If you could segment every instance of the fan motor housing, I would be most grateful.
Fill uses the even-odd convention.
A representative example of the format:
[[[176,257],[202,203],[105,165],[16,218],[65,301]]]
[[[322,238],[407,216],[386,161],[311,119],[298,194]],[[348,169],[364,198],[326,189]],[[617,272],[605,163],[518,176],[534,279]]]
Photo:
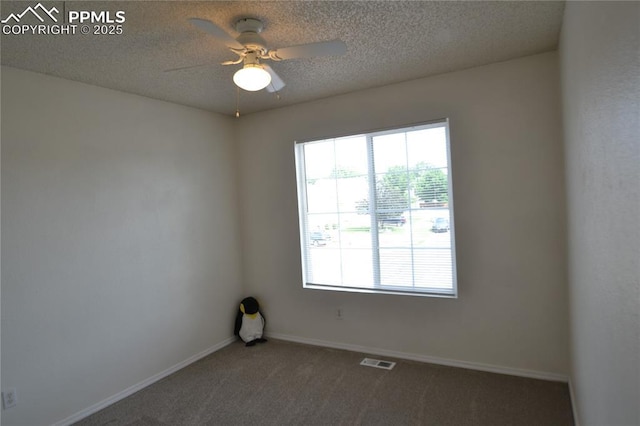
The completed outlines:
[[[235,25],[236,30],[241,33],[246,32],[251,32],[260,33],[264,28],[264,24],[259,19],[249,18],[244,18],[237,21]]]
[[[235,26],[240,35],[235,39],[241,44],[251,50],[266,50],[266,41],[258,34],[264,29],[264,24],[260,20],[252,18],[244,18],[237,21]]]
[[[244,32],[236,38],[238,42],[250,50],[266,50],[266,43],[264,39],[256,33],[252,32]]]

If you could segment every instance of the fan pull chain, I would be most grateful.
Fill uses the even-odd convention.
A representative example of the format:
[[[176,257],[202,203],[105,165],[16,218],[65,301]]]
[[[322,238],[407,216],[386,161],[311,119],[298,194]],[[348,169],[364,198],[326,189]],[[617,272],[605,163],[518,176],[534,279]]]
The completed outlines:
[[[240,91],[239,87],[236,87],[237,94],[236,99],[236,110],[235,114],[236,118],[239,118],[240,116],[239,106],[240,98]]]
[[[274,85],[272,80],[269,84],[273,90],[273,91],[275,94],[277,100],[280,100],[280,96],[279,91],[276,90]]]

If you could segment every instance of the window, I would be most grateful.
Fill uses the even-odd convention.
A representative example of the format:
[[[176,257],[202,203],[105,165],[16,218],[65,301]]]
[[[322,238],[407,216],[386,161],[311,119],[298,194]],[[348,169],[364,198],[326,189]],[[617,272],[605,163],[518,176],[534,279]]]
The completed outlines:
[[[423,125],[339,138],[295,143],[303,277],[304,288],[456,297],[454,232],[448,122],[441,121]]]

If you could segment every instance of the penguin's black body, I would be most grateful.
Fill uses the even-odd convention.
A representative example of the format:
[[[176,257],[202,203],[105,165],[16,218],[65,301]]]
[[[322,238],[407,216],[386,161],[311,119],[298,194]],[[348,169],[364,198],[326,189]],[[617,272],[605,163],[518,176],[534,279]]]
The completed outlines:
[[[259,309],[259,305],[256,299],[252,297],[248,297],[243,299],[236,317],[234,333],[235,335],[240,337],[246,344],[246,346],[253,346],[257,343],[265,343],[267,340],[263,338],[263,332],[266,321]]]

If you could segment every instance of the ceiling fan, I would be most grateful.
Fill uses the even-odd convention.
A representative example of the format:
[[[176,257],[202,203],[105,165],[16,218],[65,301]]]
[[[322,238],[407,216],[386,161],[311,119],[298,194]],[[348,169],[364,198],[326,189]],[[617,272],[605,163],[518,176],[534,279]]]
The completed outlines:
[[[300,58],[308,58],[321,56],[342,55],[346,52],[346,44],[340,40],[335,40],[311,43],[276,49],[269,49],[265,40],[260,36],[260,32],[265,28],[261,20],[253,18],[242,18],[236,22],[235,29],[241,34],[235,38],[209,20],[198,18],[190,18],[189,22],[201,30],[206,32],[224,44],[233,52],[238,55],[238,59],[223,62],[222,65],[233,65],[243,63],[242,68],[235,73],[233,79],[237,86],[248,91],[257,91],[265,88],[269,92],[278,92],[286,85],[270,66],[260,62],[266,60],[279,61]]]

